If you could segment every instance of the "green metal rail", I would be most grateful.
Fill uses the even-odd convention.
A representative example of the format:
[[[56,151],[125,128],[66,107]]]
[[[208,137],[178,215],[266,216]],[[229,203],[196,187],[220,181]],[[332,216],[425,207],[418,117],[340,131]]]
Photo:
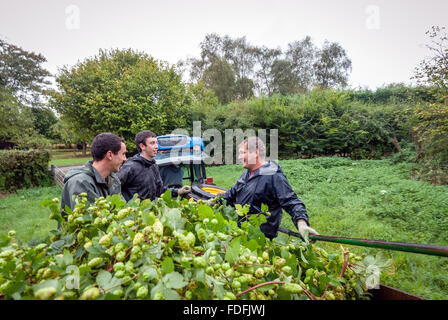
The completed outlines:
[[[382,249],[408,252],[431,255],[448,257],[448,247],[444,246],[440,246],[419,244],[410,243],[390,242],[379,240],[370,240],[353,238],[343,237],[339,237],[323,235],[309,235],[310,240],[322,241],[338,243]],[[284,228],[280,227],[279,230],[280,232],[303,239],[300,234]]]

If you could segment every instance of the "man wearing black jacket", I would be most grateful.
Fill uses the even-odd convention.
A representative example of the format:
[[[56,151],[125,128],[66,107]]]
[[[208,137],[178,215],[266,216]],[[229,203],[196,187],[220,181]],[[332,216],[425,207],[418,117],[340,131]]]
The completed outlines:
[[[250,204],[250,209],[249,214],[259,213],[262,204],[267,205],[271,215],[266,217],[267,221],[260,226],[261,231],[271,240],[277,236],[282,217],[282,209],[289,213],[294,224],[298,229],[303,238],[307,233],[318,234],[315,230],[309,227],[309,220],[305,206],[295,193],[288,182],[279,165],[272,161],[265,161],[265,146],[262,140],[256,137],[250,137],[242,142],[239,149],[239,157],[245,170],[235,185],[228,190],[222,197],[230,205],[240,204],[241,205]]]
[[[139,152],[125,162],[117,174],[120,180],[122,194],[127,202],[137,193],[139,198],[143,200],[148,199],[153,200],[163,194],[167,189],[163,184],[158,167],[153,158],[156,156],[158,149],[156,135],[148,129],[137,134],[135,138],[135,143]],[[179,189],[170,189],[173,197],[186,194],[191,191],[191,187],[185,186]]]

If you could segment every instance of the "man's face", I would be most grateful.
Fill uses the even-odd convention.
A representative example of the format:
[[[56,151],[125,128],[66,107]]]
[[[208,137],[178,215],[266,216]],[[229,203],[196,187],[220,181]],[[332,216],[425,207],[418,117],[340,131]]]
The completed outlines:
[[[111,151],[109,151],[111,156],[111,160],[112,172],[118,172],[123,163],[126,161],[126,146],[122,141],[121,145],[121,149],[117,152],[119,153],[115,154]]]
[[[154,158],[157,154],[158,148],[157,142],[157,138],[155,137],[148,137],[146,140],[146,147],[144,144],[140,144],[140,148],[142,149],[142,155],[150,159]]]
[[[243,168],[250,170],[256,166],[258,153],[256,149],[254,152],[250,152],[248,149],[246,144],[239,148],[239,154],[238,159],[242,162]]]

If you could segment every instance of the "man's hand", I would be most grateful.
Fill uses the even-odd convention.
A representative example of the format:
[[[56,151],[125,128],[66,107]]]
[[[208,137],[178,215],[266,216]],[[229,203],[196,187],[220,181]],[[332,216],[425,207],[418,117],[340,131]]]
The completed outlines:
[[[217,200],[217,198],[213,198],[205,201],[207,205],[212,206],[214,206],[216,204]]]
[[[302,220],[299,220],[297,224],[298,228],[300,234],[304,239],[308,237],[309,234],[313,234],[318,235],[318,231],[317,233],[315,230],[308,226],[305,220],[301,219]]]
[[[182,188],[178,189],[178,195],[181,195],[182,196],[187,194],[191,192],[191,187],[189,186],[183,186]]]

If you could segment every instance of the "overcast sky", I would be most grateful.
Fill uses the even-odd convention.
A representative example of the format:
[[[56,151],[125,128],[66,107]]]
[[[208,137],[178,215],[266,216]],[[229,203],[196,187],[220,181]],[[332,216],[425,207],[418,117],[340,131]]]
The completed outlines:
[[[48,61],[44,66],[51,72],[55,74],[59,68],[65,65],[71,66],[98,53],[99,49],[122,48],[131,48],[148,53],[157,59],[175,63],[179,60],[199,56],[199,45],[207,33],[216,33],[233,37],[245,36],[250,44],[285,49],[288,43],[310,36],[315,44],[321,47],[325,39],[341,44],[352,61],[352,70],[349,83],[352,88],[366,87],[373,88],[394,82],[409,83],[414,69],[429,52],[424,45],[429,42],[425,32],[433,25],[448,26],[448,0],[316,0],[312,1],[292,0],[230,0],[224,1],[202,0],[143,1],[131,0],[126,1],[98,0],[83,1],[73,0],[0,0],[0,36],[8,41],[25,49],[43,54]]]

